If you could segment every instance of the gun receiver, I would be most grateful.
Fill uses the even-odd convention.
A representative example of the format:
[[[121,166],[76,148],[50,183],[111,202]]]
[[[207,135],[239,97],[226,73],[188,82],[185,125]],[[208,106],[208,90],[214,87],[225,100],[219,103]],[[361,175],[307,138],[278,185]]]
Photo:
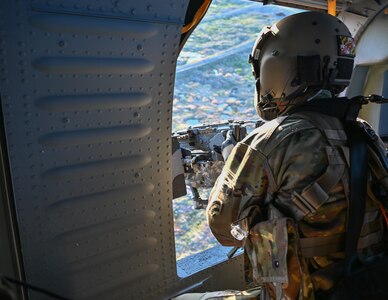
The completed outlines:
[[[188,129],[178,131],[173,133],[172,138],[179,142],[182,155],[185,182],[191,191],[195,209],[202,209],[207,207],[208,199],[202,199],[199,192],[198,188],[210,188],[214,185],[215,181],[221,172],[224,162],[222,155],[222,143],[225,141],[227,132],[231,130],[236,141],[242,140],[247,134],[247,127],[254,128],[262,124],[262,121],[250,120],[242,121],[230,121],[213,124],[205,124],[187,127]]]

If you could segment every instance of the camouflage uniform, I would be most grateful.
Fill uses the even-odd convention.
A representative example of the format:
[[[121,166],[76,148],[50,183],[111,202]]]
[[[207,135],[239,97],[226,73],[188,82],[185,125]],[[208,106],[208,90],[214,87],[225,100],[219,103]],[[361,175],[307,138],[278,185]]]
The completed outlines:
[[[244,246],[250,261],[250,267],[254,282],[262,287],[261,299],[314,299],[314,291],[330,289],[339,276],[335,266],[343,261],[349,187],[349,150],[343,126],[338,119],[317,113],[305,112],[285,117],[279,117],[254,130],[249,136],[235,146],[211,193],[207,213],[209,226],[220,243],[226,246]],[[364,222],[358,246],[360,254],[367,257],[382,251],[382,236],[384,229],[378,201],[372,192],[372,180],[377,176],[386,179],[386,175],[370,174]],[[238,225],[250,233],[245,240],[239,241],[231,235],[231,224]]]

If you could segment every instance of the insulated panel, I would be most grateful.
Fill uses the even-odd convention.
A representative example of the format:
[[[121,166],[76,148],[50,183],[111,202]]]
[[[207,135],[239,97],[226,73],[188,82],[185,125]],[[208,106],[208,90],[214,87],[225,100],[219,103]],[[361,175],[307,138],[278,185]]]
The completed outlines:
[[[381,122],[380,120],[379,132],[378,132],[380,136],[386,140],[388,136],[388,121],[387,123],[388,117],[388,104],[383,104],[381,105],[380,118]],[[382,91],[381,95],[386,98],[388,98],[388,71],[383,72],[383,78]]]
[[[28,283],[74,299],[164,299],[185,291],[241,288],[243,281],[242,257],[230,260],[186,278],[178,278],[176,267],[173,216],[172,212],[171,123],[174,80],[180,33],[187,6],[187,0],[167,1],[102,1],[9,0],[0,2],[0,92],[9,162],[19,230],[25,278]],[[40,293],[29,292],[30,299],[45,299]]]
[[[181,27],[186,5],[185,1],[166,3],[168,10],[161,10],[161,1],[147,1],[140,3],[128,1],[2,1],[1,6],[1,94],[12,178],[26,279],[28,283],[53,291],[64,296],[80,299],[146,298],[150,293],[150,282],[161,282],[176,277],[171,203],[171,145],[171,111],[175,66]],[[31,299],[41,299],[42,295],[30,293]]]

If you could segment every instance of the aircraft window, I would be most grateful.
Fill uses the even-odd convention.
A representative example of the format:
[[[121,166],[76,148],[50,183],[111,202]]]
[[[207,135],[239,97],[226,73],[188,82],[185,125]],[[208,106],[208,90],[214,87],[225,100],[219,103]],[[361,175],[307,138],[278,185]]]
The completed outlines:
[[[200,146],[207,145],[217,145],[222,139],[220,132],[229,128],[228,120],[243,121],[258,120],[257,115],[253,107],[254,83],[251,68],[248,62],[248,56],[252,48],[257,35],[263,26],[269,25],[286,16],[301,11],[294,9],[269,5],[264,6],[260,3],[244,0],[213,0],[208,12],[186,43],[179,57],[177,65],[173,111],[173,132],[179,131],[182,139],[189,126],[222,124],[213,128],[211,133],[199,127],[194,145],[191,145],[191,157],[201,162],[192,174],[186,174],[187,195],[173,200],[175,229],[176,256],[178,263],[178,275],[184,277],[220,262],[213,259],[208,259],[205,265],[202,260],[199,268],[194,255],[206,252],[206,257],[218,256],[225,260],[227,256],[219,253],[226,253],[230,250],[220,246],[211,233],[207,225],[204,209],[194,209],[193,206],[206,206],[192,200],[197,196],[203,199],[207,199],[214,181],[222,167],[223,162],[216,159]],[[187,261],[192,261],[193,268],[187,267]],[[184,272],[182,268],[182,262],[185,262]],[[216,251],[219,255],[211,255]]]

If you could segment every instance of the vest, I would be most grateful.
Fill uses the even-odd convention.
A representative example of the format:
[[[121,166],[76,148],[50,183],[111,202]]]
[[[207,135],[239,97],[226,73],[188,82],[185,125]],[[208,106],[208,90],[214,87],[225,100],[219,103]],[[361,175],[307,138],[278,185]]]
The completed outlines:
[[[330,202],[336,201],[331,196],[338,187],[342,187],[345,197],[344,201],[349,201],[349,167],[350,163],[347,137],[341,121],[337,118],[314,112],[300,111],[291,116],[310,121],[319,130],[328,145],[325,150],[327,155],[328,165],[326,171],[314,181],[309,183],[301,192],[292,191],[291,199],[294,209],[293,218],[283,218],[281,213],[271,203],[271,198],[267,201],[269,205],[268,221],[258,223],[250,229],[250,236],[245,245],[253,270],[253,276],[264,289],[260,299],[279,299],[283,297],[294,300],[297,294],[300,299],[314,299],[314,290],[329,290],[342,275],[336,267],[338,262],[343,262],[346,233],[327,235],[320,233],[315,236],[298,236],[304,223],[317,214],[326,215],[321,211],[326,209],[330,212]],[[368,147],[368,165],[370,170],[368,184],[368,201],[358,245],[360,256],[366,259],[382,251],[382,239],[386,231],[382,223],[385,212],[379,192],[388,194],[388,174],[386,165],[376,149],[384,150],[381,140],[375,135]],[[273,181],[269,186],[268,195],[275,195],[279,188]],[[283,117],[279,125],[267,132],[268,139],[287,118]],[[359,124],[373,136],[373,132],[367,124],[360,120]],[[373,183],[377,183],[385,191],[375,191]],[[289,134],[296,134],[295,130]],[[278,267],[287,265],[287,268]]]

